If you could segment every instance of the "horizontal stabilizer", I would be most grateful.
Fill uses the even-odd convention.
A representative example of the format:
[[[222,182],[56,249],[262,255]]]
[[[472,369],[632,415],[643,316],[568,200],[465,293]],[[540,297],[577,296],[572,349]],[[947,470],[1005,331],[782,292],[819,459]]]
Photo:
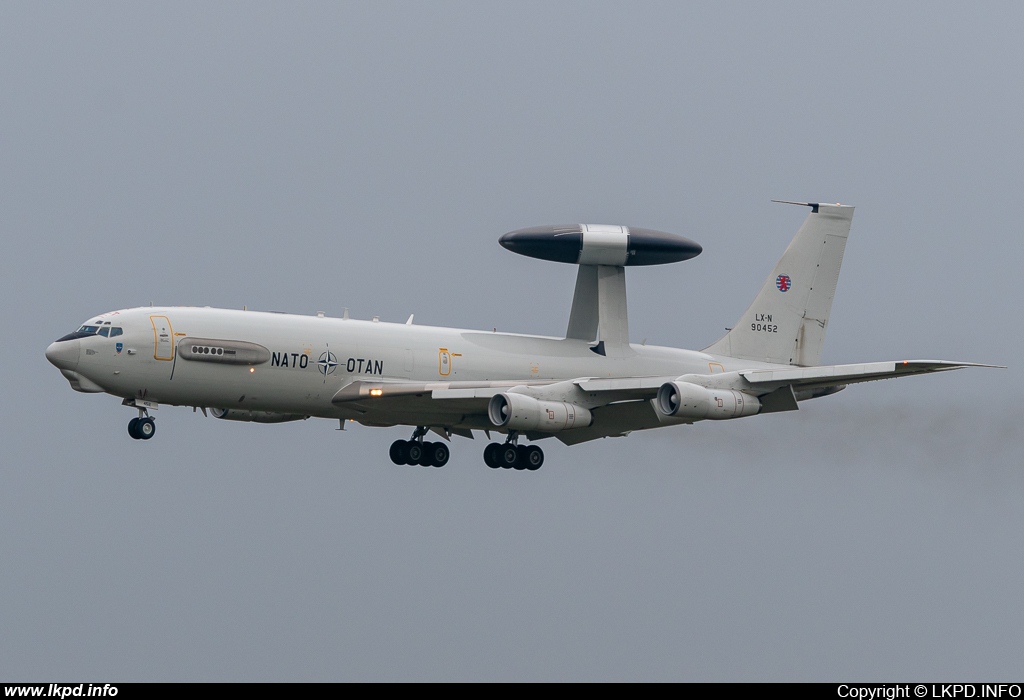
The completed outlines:
[[[977,363],[934,360],[907,360],[897,361],[825,366],[805,368],[790,368],[751,370],[738,372],[742,377],[754,387],[773,387],[789,385],[797,389],[809,389],[826,388],[856,383],[953,370],[971,367],[1004,368],[1000,366]]]

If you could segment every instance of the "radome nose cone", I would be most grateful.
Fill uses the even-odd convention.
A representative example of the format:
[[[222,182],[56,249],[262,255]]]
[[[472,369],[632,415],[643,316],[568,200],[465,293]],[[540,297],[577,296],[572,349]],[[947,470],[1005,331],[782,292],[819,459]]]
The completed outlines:
[[[45,355],[48,361],[59,369],[66,370],[75,370],[79,362],[80,354],[80,341],[76,339],[51,343],[46,350]]]

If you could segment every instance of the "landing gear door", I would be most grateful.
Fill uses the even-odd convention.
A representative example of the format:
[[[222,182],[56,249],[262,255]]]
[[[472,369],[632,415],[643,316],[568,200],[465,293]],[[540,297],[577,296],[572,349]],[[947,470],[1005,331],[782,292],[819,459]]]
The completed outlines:
[[[150,317],[154,332],[154,359],[169,361],[174,359],[174,348],[172,328],[168,318],[164,316],[152,316]]]

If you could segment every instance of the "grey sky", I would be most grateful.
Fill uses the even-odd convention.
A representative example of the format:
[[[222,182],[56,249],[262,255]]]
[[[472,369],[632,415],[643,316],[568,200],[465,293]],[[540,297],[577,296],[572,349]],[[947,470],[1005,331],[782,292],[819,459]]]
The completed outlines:
[[[1023,474],[1020,269],[1024,252],[1018,208],[1024,150],[1020,3],[460,3],[4,3],[0,9],[0,539],[0,680],[651,680],[1004,679],[1019,675],[1024,646]],[[539,473],[491,471],[480,460],[484,441],[458,440],[443,471],[393,466],[386,446],[408,431],[354,427],[342,435],[327,420],[272,426],[226,423],[169,407],[158,412],[159,435],[147,444],[127,438],[128,412],[113,398],[75,394],[42,354],[47,344],[95,313],[152,302],[351,315],[557,335],[565,331],[574,269],[508,254],[495,239],[515,227],[562,222],[622,223],[676,232],[702,243],[706,252],[685,264],[629,271],[631,336],[658,344],[703,348],[739,317],[805,215],[772,199],[840,201],[858,206],[823,357],[828,362],[916,358],[971,360],[1011,366],[855,387],[789,414],[657,431],[567,448],[553,444]]]

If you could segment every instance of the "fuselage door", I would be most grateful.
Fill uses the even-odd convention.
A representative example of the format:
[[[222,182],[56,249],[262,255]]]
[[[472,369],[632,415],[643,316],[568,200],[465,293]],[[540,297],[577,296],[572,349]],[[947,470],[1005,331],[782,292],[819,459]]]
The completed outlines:
[[[173,334],[171,325],[168,318],[164,316],[152,316],[150,317],[154,332],[154,358],[158,360],[163,360],[168,361],[173,360],[174,352]]]

